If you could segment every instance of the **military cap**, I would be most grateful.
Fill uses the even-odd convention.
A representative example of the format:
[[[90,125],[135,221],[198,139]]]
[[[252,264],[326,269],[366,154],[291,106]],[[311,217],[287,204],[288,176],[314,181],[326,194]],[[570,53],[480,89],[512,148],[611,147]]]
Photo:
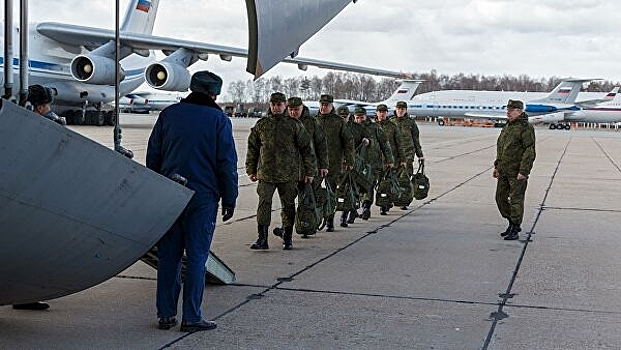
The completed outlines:
[[[290,97],[287,101],[287,105],[290,107],[297,107],[302,106],[303,103],[301,98],[299,97]]]
[[[388,111],[388,109],[387,105],[383,104],[379,104],[378,106],[377,104],[376,110],[379,111]]]
[[[507,108],[513,108],[522,110],[524,109],[524,105],[522,101],[518,100],[513,100],[509,99],[507,104]]]
[[[366,110],[364,108],[360,107],[356,107],[354,113],[356,115],[366,115]]]
[[[53,93],[51,89],[38,84],[35,84],[28,87],[28,95],[27,99],[34,107],[41,105],[47,104],[53,102]]]
[[[221,89],[223,81],[219,76],[211,72],[204,70],[206,71],[199,71],[194,73],[191,78],[190,89],[191,91],[209,94],[219,95],[221,93]]]
[[[345,116],[349,115],[350,111],[349,110],[346,106],[341,106],[337,108],[337,115],[341,116]]]
[[[324,94],[322,95],[321,96],[319,102],[322,103],[333,103],[333,96],[328,94]]]
[[[406,102],[404,101],[398,101],[396,104],[396,108],[406,108],[406,110],[408,106]]]
[[[272,103],[283,103],[287,102],[286,97],[283,93],[279,92],[276,92],[271,94],[269,102]]]

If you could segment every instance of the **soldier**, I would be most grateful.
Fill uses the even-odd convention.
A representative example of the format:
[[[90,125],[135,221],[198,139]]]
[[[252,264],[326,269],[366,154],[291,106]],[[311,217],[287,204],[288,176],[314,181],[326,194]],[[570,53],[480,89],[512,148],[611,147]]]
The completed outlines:
[[[246,159],[246,171],[251,181],[258,181],[257,192],[259,196],[259,203],[257,211],[258,233],[258,240],[249,248],[254,249],[269,249],[268,242],[268,231],[271,220],[272,200],[274,191],[278,190],[282,208],[281,216],[284,228],[283,241],[283,248],[287,250],[292,249],[292,235],[295,216],[295,199],[297,192],[297,184],[300,171],[304,173],[304,182],[311,183],[315,169],[315,157],[310,138],[300,121],[285,115],[286,99],[284,94],[277,92],[270,96],[270,115],[257,121],[248,138],[248,147]]]
[[[322,178],[326,177],[328,173],[328,155],[326,139],[324,134],[315,117],[311,117],[308,107],[304,106],[301,97],[290,97],[287,101],[287,108],[289,116],[298,120],[302,123],[311,140],[315,153],[317,162],[317,166],[313,170],[313,177],[319,176]],[[305,174],[301,173],[298,184],[298,192],[301,193],[304,188],[304,184]],[[273,232],[277,237],[282,237],[284,232],[284,228],[275,228]],[[322,181],[313,181],[313,186],[319,186]]]
[[[395,162],[399,164],[408,162],[405,156],[404,149],[400,145],[399,131],[397,125],[394,121],[387,118],[388,114],[388,107],[384,104],[379,104],[376,108],[376,112],[377,122],[384,132],[388,140]],[[380,206],[380,215],[386,215],[391,205],[389,206]]]
[[[355,109],[355,122],[364,127],[363,140],[367,140],[366,144],[366,155],[364,159],[366,163],[371,165],[371,170],[374,175],[373,181],[370,187],[364,193],[362,197],[362,204],[363,210],[361,216],[362,220],[368,220],[370,216],[370,208],[374,200],[374,188],[382,173],[384,164],[388,167],[392,167],[394,162],[392,152],[389,143],[383,130],[380,125],[371,121],[366,117],[366,110],[360,107]]]
[[[317,118],[322,129],[325,133],[328,147],[328,158],[329,162],[327,179],[331,187],[335,190],[338,176],[343,172],[343,166],[347,170],[351,170],[354,162],[354,149],[352,135],[345,121],[340,117],[334,113],[333,102],[333,96],[325,94],[320,97],[320,102],[319,112]],[[327,232],[334,232],[334,217],[332,216],[326,219]]]
[[[355,122],[353,118],[351,118],[351,114],[347,106],[340,106],[337,110],[337,114],[346,122],[349,129],[353,137],[354,149],[357,149],[360,145],[364,143],[365,148],[368,144],[368,139],[363,138],[364,128],[362,125]],[[344,211],[341,216],[340,227],[348,227],[348,224],[353,224],[358,216],[359,217],[358,211],[355,209],[348,211]]]
[[[396,103],[395,114],[392,120],[397,124],[399,132],[400,151],[405,155],[405,162],[401,161],[401,166],[406,166],[409,174],[413,174],[413,166],[414,156],[417,156],[420,164],[425,161],[419,139],[419,130],[415,121],[407,114],[407,103],[404,101],[399,101]],[[403,210],[408,210],[407,205],[400,208]]]
[[[497,179],[497,185],[495,198],[500,214],[509,221],[507,229],[500,234],[506,240],[517,240],[520,232],[524,209],[524,201],[528,178],[536,156],[535,145],[535,135],[533,126],[528,121],[528,116],[523,111],[523,102],[518,100],[509,100],[507,106],[507,114],[508,122],[503,128],[497,140],[497,156],[494,164],[493,177]]]

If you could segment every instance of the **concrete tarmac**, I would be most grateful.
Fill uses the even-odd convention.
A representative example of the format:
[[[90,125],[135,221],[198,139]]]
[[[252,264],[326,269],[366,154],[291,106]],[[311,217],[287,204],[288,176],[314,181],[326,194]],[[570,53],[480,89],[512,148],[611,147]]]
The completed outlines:
[[[348,228],[337,227],[334,233],[321,232],[306,240],[294,234],[294,251],[283,251],[280,239],[270,234],[270,250],[254,252],[248,248],[256,238],[256,185],[246,178],[244,166],[247,135],[257,119],[232,119],[239,156],[240,196],[232,222],[219,222],[211,249],[237,273],[237,283],[225,286],[207,286],[203,306],[205,318],[217,320],[218,329],[190,334],[179,332],[178,327],[165,331],[157,329],[155,306],[156,271],[140,261],[116,277],[83,292],[49,301],[51,308],[46,311],[17,311],[8,306],[0,307],[0,349],[464,349],[574,349],[621,348],[621,235],[621,132],[601,130],[556,131],[537,127],[537,156],[526,195],[526,210],[519,241],[504,241],[498,234],[507,227],[493,202],[496,182],[491,175],[499,129],[448,127],[419,123],[427,173],[432,183],[428,199],[413,202],[407,211],[394,208],[385,217],[374,207],[369,221],[358,220]],[[123,146],[134,150],[136,162],[144,163],[147,140],[156,116],[123,115]],[[111,147],[112,128],[79,126],[71,128]],[[280,223],[279,209],[274,207],[271,229]]]

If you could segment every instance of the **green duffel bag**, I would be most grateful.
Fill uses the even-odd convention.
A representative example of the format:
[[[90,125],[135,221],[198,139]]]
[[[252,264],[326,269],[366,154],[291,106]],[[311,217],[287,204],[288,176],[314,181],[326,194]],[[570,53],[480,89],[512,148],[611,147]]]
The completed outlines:
[[[413,197],[418,200],[421,200],[427,197],[430,185],[429,178],[425,175],[424,170],[424,161],[421,161],[418,169],[416,173],[412,177]]]
[[[351,171],[345,171],[341,176],[337,184],[337,187],[335,192],[336,196],[336,211],[349,211],[354,210],[359,208],[358,197],[358,189],[352,175]]]
[[[401,166],[399,170],[398,177],[398,182],[400,190],[399,194],[393,201],[394,205],[401,207],[408,206],[412,202],[413,198],[413,189],[410,174],[405,166]]]
[[[312,184],[306,182],[297,208],[295,219],[295,229],[298,234],[306,236],[313,235],[316,233],[321,222],[322,214],[321,212],[322,208],[317,205],[315,194]]]
[[[381,207],[389,206],[393,203],[393,198],[398,195],[399,188],[397,183],[396,190],[395,187],[396,180],[392,174],[392,169],[386,169],[383,173],[381,178],[376,187],[375,204]]]

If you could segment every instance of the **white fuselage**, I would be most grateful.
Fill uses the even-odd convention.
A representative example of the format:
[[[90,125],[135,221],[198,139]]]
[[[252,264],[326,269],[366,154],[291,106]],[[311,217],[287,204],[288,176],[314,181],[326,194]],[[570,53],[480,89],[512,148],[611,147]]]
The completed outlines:
[[[107,103],[113,101],[115,97],[115,86],[81,83],[72,78],[70,65],[71,61],[76,55],[89,53],[84,48],[66,47],[36,32],[36,23],[30,23],[29,28],[28,61],[28,80],[27,85],[40,84],[55,89],[58,94],[55,98],[55,111],[73,108],[81,108],[85,101],[90,105]],[[132,55],[120,61],[125,73],[125,78],[118,87],[121,97],[139,87],[144,81],[144,70],[146,65],[154,61],[156,57],[152,54],[148,57]],[[19,39],[18,28],[13,26],[13,88],[15,93],[20,88],[19,71]],[[4,48],[4,29],[0,27],[0,48]],[[4,73],[1,74],[0,81],[4,85]],[[4,59],[1,59],[2,71],[4,70]]]

